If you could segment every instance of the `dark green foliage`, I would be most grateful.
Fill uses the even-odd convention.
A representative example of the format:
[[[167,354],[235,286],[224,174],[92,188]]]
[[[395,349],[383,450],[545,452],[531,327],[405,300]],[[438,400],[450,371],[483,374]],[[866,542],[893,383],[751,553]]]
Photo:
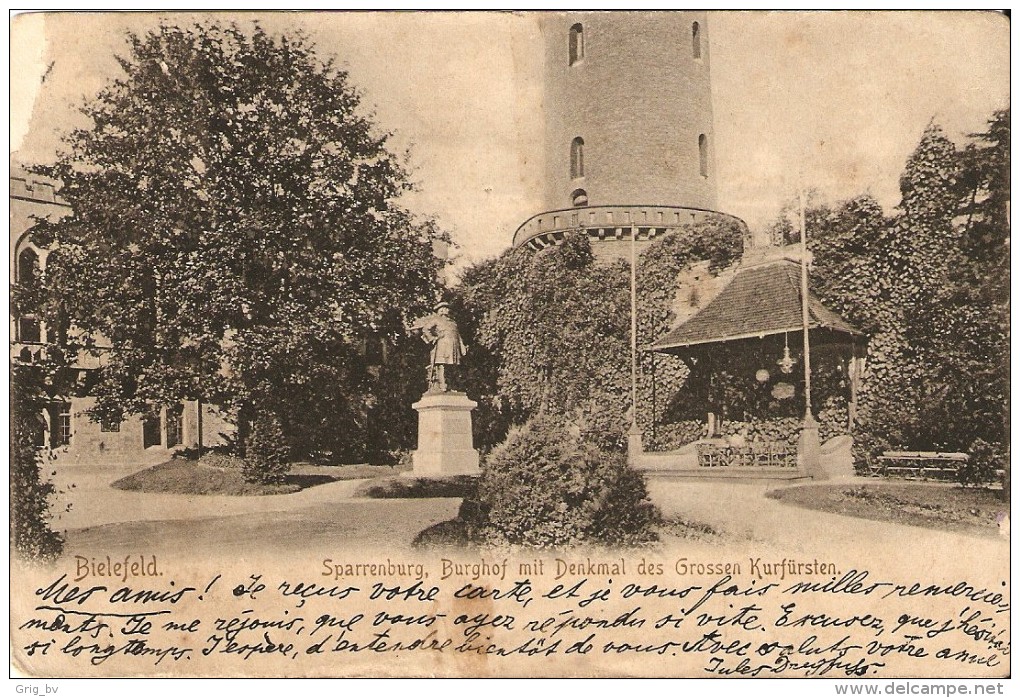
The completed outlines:
[[[467,272],[457,293],[467,321],[464,325],[466,340],[472,346],[465,363],[469,394],[498,411],[498,418],[483,419],[491,425],[489,447],[502,436],[509,425],[541,411],[567,415],[596,398],[622,414],[626,406],[628,372],[626,366],[629,320],[626,287],[627,272],[624,264],[596,265],[586,235],[574,233],[560,245],[537,253],[526,250],[512,250]]]
[[[642,474],[629,468],[623,453],[604,451],[585,441],[560,418],[541,415],[512,430],[505,441],[493,450],[487,459],[479,486],[479,500],[488,517],[484,533],[491,542],[532,547],[556,547],[585,544],[632,545],[655,540],[653,525],[658,519],[657,509],[650,503]]]
[[[54,493],[53,485],[44,479],[41,471],[42,457],[37,441],[43,428],[41,413],[45,403],[40,374],[36,368],[25,366],[11,366],[10,455],[10,519],[11,543],[18,556],[29,561],[40,562],[51,561],[59,556],[63,547],[63,537],[50,528],[50,499]]]
[[[627,431],[630,425],[625,415],[608,405],[597,401],[593,401],[576,411],[576,421],[578,433],[581,442],[589,444],[600,450],[613,453],[625,453],[627,448]]]
[[[283,420],[284,436],[299,451],[332,450],[352,458],[406,439],[402,433],[366,444],[368,432],[388,429],[388,419],[368,423],[378,406],[378,369],[363,356],[362,342],[371,337],[391,346],[403,334],[404,322],[429,310],[438,286],[432,242],[445,237],[429,222],[417,222],[397,201],[409,185],[405,170],[387,148],[387,137],[369,121],[345,72],[319,59],[307,39],[213,23],[188,27],[162,26],[146,36],[129,35],[121,75],[83,107],[93,126],[68,134],[59,162],[42,172],[58,179],[73,213],[58,222],[38,225],[34,234],[39,243],[59,245],[60,253],[48,263],[46,282],[55,314],[58,298],[71,322],[85,333],[72,336],[72,349],[95,350],[98,336],[111,342],[92,393],[98,400],[97,412],[139,413],[151,406],[196,399],[246,410],[272,399]],[[406,419],[393,421],[397,430],[406,428]]]
[[[275,485],[284,484],[290,468],[290,453],[279,418],[273,413],[268,411],[259,411],[252,422],[251,431],[247,442],[242,475],[246,482],[263,485]]]

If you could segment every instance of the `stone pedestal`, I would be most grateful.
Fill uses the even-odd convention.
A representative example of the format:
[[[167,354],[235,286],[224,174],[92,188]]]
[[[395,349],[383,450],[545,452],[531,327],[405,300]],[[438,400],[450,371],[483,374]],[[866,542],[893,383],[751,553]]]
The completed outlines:
[[[642,442],[643,432],[636,422],[633,421],[627,433],[628,441],[628,462],[631,467],[636,467],[644,451]]]
[[[480,475],[478,452],[473,448],[471,411],[478,405],[461,392],[428,392],[413,407],[419,414],[418,447],[413,456],[413,476],[418,477],[440,477],[458,475]]]
[[[827,475],[821,466],[821,452],[818,425],[812,415],[806,415],[798,441],[798,465],[804,474],[818,480],[828,479]]]

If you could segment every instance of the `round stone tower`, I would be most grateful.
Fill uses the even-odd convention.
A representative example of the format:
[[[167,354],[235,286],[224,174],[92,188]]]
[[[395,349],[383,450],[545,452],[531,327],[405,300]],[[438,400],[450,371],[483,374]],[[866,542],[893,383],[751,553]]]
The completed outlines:
[[[514,246],[555,244],[569,231],[584,228],[592,237],[596,254],[605,259],[628,253],[632,228],[639,228],[638,240],[645,242],[673,227],[715,214],[716,196],[708,30],[706,12],[587,12],[544,14],[541,20],[545,49],[544,94],[544,210],[521,225],[514,236]]]

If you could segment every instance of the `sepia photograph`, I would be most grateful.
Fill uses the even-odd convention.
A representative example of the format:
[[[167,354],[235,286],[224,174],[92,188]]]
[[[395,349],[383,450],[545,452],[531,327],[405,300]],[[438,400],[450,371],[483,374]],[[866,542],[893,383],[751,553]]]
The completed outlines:
[[[944,679],[972,694],[1000,694],[1010,673],[1010,16],[1000,12],[474,11],[476,12],[23,12],[10,15],[10,673],[19,679],[318,677],[817,679],[841,693],[937,693]]]

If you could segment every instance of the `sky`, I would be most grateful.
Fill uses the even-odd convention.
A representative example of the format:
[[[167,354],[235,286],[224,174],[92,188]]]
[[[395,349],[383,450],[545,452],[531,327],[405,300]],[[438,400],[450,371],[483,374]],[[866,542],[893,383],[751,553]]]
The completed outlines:
[[[719,209],[745,219],[753,231],[766,227],[803,185],[834,201],[868,192],[890,211],[898,202],[898,179],[907,158],[932,119],[957,143],[983,128],[994,110],[1009,106],[1009,23],[997,14],[984,12],[713,12],[708,15]],[[435,217],[457,244],[458,267],[495,255],[509,246],[515,227],[540,210],[542,44],[533,13],[318,13],[234,14],[243,24],[255,18],[270,31],[303,30],[322,53],[346,69],[381,130],[392,132],[391,149],[406,155],[418,188],[406,201],[412,211]],[[201,19],[195,14],[112,13],[108,14],[53,13],[18,16],[11,26],[11,157],[22,162],[51,162],[67,129],[88,125],[76,108],[120,72],[114,56],[125,53],[125,31],[143,32],[163,21],[186,22]]]

